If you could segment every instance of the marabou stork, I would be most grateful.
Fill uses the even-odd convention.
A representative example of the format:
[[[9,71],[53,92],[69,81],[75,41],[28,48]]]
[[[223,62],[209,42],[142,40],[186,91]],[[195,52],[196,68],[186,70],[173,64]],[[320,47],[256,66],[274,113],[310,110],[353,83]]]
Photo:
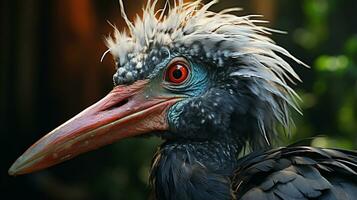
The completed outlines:
[[[300,79],[283,56],[304,65],[286,50],[273,42],[268,36],[273,30],[256,24],[262,22],[255,16],[237,16],[230,13],[239,9],[227,9],[217,13],[208,10],[216,1],[204,5],[199,1],[188,3],[179,0],[172,7],[168,4],[158,12],[155,8],[156,0],[150,1],[143,10],[143,18],[137,18],[134,24],[128,20],[120,0],[121,14],[128,26],[128,32],[120,32],[115,28],[114,36],[107,39],[108,50],[113,56],[116,63],[116,71],[113,77],[115,87],[106,97],[83,111],[45,136],[29,148],[9,169],[9,174],[16,175],[28,173],[51,166],[80,154],[114,142],[123,138],[147,134],[162,137],[166,141],[160,146],[153,160],[150,178],[156,199],[197,199],[357,199],[357,153],[345,150],[327,149],[293,145],[286,147],[272,148],[270,144],[276,139],[277,127],[289,128],[291,121],[288,111],[290,107],[299,110],[296,101],[297,95],[287,83]],[[251,149],[251,153],[245,156],[240,155],[246,149]]]

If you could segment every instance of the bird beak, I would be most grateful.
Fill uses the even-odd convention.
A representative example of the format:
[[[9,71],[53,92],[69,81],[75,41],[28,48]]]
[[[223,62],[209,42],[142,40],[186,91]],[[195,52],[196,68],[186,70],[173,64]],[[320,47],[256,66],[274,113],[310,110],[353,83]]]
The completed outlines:
[[[116,86],[109,94],[99,101],[52,131],[43,137],[29,148],[25,153],[16,160],[9,170],[9,175],[18,175],[32,172],[46,168],[72,158],[82,153],[93,150],[121,139],[139,135],[153,131],[167,130],[169,126],[166,115],[168,108],[179,100],[179,97],[166,95],[166,97],[148,93],[154,91],[147,89],[148,80],[140,80],[129,86]]]

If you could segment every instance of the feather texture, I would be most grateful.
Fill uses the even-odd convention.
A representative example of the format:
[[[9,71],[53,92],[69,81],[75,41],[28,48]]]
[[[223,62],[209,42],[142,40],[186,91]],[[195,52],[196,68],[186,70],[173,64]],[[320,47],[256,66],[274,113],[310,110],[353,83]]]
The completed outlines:
[[[289,116],[289,106],[299,111],[298,103],[299,97],[288,84],[300,79],[288,62],[284,60],[282,56],[289,58],[301,65],[305,65],[282,47],[274,43],[268,36],[273,32],[280,32],[255,24],[264,22],[258,15],[238,16],[229,13],[239,10],[239,8],[230,8],[217,13],[207,10],[218,1],[212,1],[204,5],[199,1],[188,2],[176,1],[173,7],[167,3],[163,9],[156,10],[156,1],[149,1],[144,8],[142,17],[137,17],[134,23],[130,22],[125,14],[123,4],[120,0],[121,12],[128,26],[128,31],[120,32],[115,26],[113,36],[107,38],[107,47],[117,62],[118,69],[113,81],[117,84],[125,84],[148,77],[162,58],[156,55],[170,56],[176,52],[210,62],[212,66],[225,69],[232,79],[247,80],[246,88],[256,99],[258,106],[251,111],[253,125],[256,129],[257,134],[252,134],[251,140],[257,148],[268,145],[275,131],[276,121],[288,130],[292,122]],[[231,91],[238,90],[232,87]]]
[[[357,153],[347,151],[332,149],[324,149],[302,146],[297,147],[290,147],[280,148],[261,153],[254,153],[240,160],[233,181],[233,189],[238,200],[255,199],[259,200],[268,199],[299,199],[303,200],[314,199],[326,199],[349,200],[356,199],[357,195]]]

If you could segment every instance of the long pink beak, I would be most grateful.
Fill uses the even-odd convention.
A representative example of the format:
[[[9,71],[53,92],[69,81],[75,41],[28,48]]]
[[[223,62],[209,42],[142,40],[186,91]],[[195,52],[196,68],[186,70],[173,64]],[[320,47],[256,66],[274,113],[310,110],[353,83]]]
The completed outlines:
[[[129,86],[116,86],[107,96],[52,131],[43,137],[29,148],[25,153],[18,158],[9,170],[9,175],[18,175],[32,172],[43,169],[72,158],[82,153],[93,150],[121,139],[138,135],[150,132],[154,130],[168,130],[168,125],[166,112],[170,106],[177,102],[178,98],[170,97],[149,97],[145,96],[145,87],[149,81],[141,80]]]

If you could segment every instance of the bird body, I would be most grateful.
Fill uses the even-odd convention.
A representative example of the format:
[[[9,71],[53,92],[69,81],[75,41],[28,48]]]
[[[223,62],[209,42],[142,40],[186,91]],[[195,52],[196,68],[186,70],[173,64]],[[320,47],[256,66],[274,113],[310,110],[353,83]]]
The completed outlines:
[[[272,145],[277,135],[277,126],[288,131],[292,121],[289,114],[290,107],[300,112],[297,103],[298,96],[288,83],[300,79],[288,62],[282,58],[287,57],[300,64],[305,65],[270,39],[268,35],[276,31],[255,24],[265,22],[255,16],[246,16],[240,17],[230,13],[240,9],[227,9],[217,13],[208,10],[216,1],[203,5],[198,1],[190,2],[176,1],[172,8],[168,2],[163,9],[156,11],[156,0],[149,2],[143,10],[143,18],[138,17],[133,24],[126,16],[122,1],[120,1],[121,13],[128,26],[128,32],[120,32],[115,28],[113,36],[107,39],[108,50],[112,55],[116,64],[116,71],[113,76],[114,88],[107,96],[51,132],[28,149],[10,168],[9,173],[14,175],[27,173],[48,167],[83,153],[127,137],[149,134],[163,138],[165,142],[160,146],[153,160],[150,178],[150,182],[154,190],[154,198],[162,200],[196,199],[357,199],[357,157],[355,152],[299,146],[292,146],[274,149]],[[240,156],[248,149],[252,152],[244,157]]]
[[[185,143],[164,144],[155,157],[151,174],[151,183],[154,189],[156,199],[240,199],[244,200],[297,199],[357,199],[357,167],[356,163],[357,153],[353,152],[333,149],[324,149],[305,146],[296,146],[284,147],[263,151],[254,152],[242,158],[237,158],[238,147],[232,144],[199,142],[200,144],[183,142]]]

